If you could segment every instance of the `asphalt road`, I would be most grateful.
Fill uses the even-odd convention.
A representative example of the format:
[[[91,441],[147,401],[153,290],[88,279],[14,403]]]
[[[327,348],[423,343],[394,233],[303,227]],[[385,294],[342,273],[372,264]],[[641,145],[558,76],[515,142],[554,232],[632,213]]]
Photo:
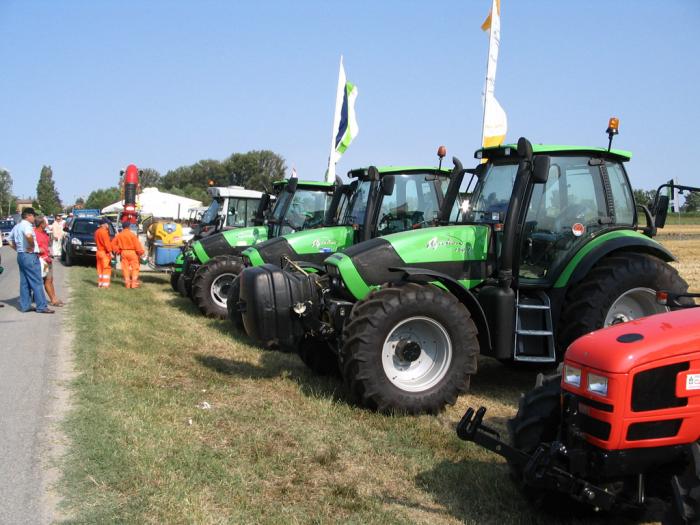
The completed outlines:
[[[54,508],[55,501],[49,488],[55,475],[47,465],[55,452],[56,429],[54,423],[60,416],[60,408],[56,402],[66,395],[61,392],[67,349],[63,332],[65,309],[57,308],[57,314],[22,313],[18,310],[19,276],[15,253],[8,247],[1,247],[0,252],[5,271],[0,277],[0,303],[5,305],[0,311],[0,524],[33,524],[50,523],[56,518]],[[59,298],[66,300],[65,270],[58,261],[54,266],[54,277]]]

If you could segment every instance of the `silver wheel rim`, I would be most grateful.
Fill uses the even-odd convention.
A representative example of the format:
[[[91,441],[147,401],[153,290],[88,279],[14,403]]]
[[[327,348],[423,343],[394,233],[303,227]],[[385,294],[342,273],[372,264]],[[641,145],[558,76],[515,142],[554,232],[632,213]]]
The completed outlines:
[[[210,290],[210,294],[213,301],[216,304],[220,307],[226,309],[227,305],[227,297],[229,288],[236,276],[235,274],[229,273],[218,275],[212,283]]]
[[[649,288],[640,287],[628,290],[618,297],[609,309],[604,322],[605,327],[629,321],[654,314],[670,311],[667,307],[657,303],[656,298],[656,291]]]
[[[452,347],[450,338],[445,328],[435,320],[424,316],[419,316],[406,319],[397,324],[389,333],[383,344],[382,353],[382,363],[385,374],[392,384],[404,391],[415,392],[421,392],[429,389],[439,383],[446,375],[452,360]],[[420,345],[420,354],[417,359],[411,361],[403,359],[397,354],[397,346],[400,341],[411,341]]]

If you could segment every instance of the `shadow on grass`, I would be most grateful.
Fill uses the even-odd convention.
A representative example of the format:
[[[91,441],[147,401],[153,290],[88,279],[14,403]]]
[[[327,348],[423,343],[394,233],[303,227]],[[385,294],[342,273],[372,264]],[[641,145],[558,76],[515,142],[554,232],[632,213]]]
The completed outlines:
[[[261,349],[261,356],[259,364],[254,364],[247,362],[215,356],[199,354],[194,357],[200,364],[221,374],[246,379],[272,379],[285,377],[297,383],[302,394],[311,397],[325,397],[337,402],[350,403],[341,381],[337,377],[329,376],[315,376],[299,359],[296,355]]]
[[[605,514],[596,513],[592,507],[579,504],[562,494],[550,494],[545,500],[545,508],[538,508],[530,504],[518,491],[509,474],[508,465],[473,459],[465,459],[457,462],[444,460],[429,469],[418,474],[414,480],[417,486],[431,495],[434,500],[446,508],[449,513],[461,522],[486,523],[484,522],[548,524],[584,524],[588,525],[612,523],[623,525],[638,523],[640,519],[644,521],[659,521],[663,513],[663,505],[653,504],[647,513],[637,515]],[[465,456],[472,450],[479,450],[470,447],[464,449]],[[500,494],[500,497],[493,498],[494,493]]]

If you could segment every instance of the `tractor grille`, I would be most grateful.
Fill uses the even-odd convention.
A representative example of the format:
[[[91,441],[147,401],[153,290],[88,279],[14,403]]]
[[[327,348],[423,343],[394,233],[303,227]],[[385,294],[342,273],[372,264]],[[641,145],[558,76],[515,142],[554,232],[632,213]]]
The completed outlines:
[[[681,372],[689,369],[690,362],[681,362],[640,372],[634,375],[631,405],[634,412],[639,412],[687,406],[688,398],[679,398],[675,396],[676,384],[676,376]]]
[[[671,420],[636,423],[630,425],[627,434],[627,440],[632,441],[673,437],[679,432],[683,419],[673,419]]]
[[[594,418],[584,414],[579,414],[581,429],[583,432],[601,440],[608,440],[611,432],[611,425],[608,423]]]

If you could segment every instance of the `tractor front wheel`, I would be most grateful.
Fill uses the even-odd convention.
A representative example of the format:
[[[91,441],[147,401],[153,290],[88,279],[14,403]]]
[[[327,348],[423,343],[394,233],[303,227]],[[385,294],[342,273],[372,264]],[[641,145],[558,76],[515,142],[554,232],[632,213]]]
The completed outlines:
[[[675,293],[686,293],[688,286],[673,267],[649,254],[629,253],[607,257],[597,263],[583,280],[568,291],[559,323],[558,336],[558,347],[561,355],[576,338],[601,328],[669,310],[656,302],[656,291],[665,290]]]
[[[477,369],[476,359],[479,350],[476,327],[467,308],[452,295],[433,286],[407,283],[400,285],[387,285],[371,293],[369,297],[354,306],[343,333],[343,346],[341,352],[342,374],[352,398],[361,405],[384,413],[393,411],[412,414],[440,412],[447,404],[454,404],[458,395],[468,390],[470,377]]]
[[[245,329],[244,327],[242,313],[239,309],[240,293],[240,275],[238,275],[230,285],[227,300],[227,304],[228,318],[239,333],[245,333]]]
[[[338,361],[336,353],[331,349],[326,341],[310,338],[306,338],[300,342],[297,352],[302,361],[315,373],[319,375],[339,375],[339,370]]]
[[[553,442],[557,437],[561,421],[561,410],[560,405],[561,391],[561,375],[555,374],[544,378],[540,384],[521,398],[516,416],[508,422],[508,426],[512,446],[528,454],[532,455],[541,444]],[[532,503],[540,507],[551,494],[545,491],[537,490],[527,485],[523,477],[523,466],[516,464],[510,464],[511,475],[522,494]]]
[[[245,267],[240,258],[228,256],[219,256],[212,259],[198,269],[192,284],[192,298],[202,313],[208,317],[226,319],[228,314],[227,301],[230,287],[234,280]]]
[[[172,272],[170,276],[170,283],[173,290],[177,292],[178,290],[178,283],[180,276],[180,272]]]

